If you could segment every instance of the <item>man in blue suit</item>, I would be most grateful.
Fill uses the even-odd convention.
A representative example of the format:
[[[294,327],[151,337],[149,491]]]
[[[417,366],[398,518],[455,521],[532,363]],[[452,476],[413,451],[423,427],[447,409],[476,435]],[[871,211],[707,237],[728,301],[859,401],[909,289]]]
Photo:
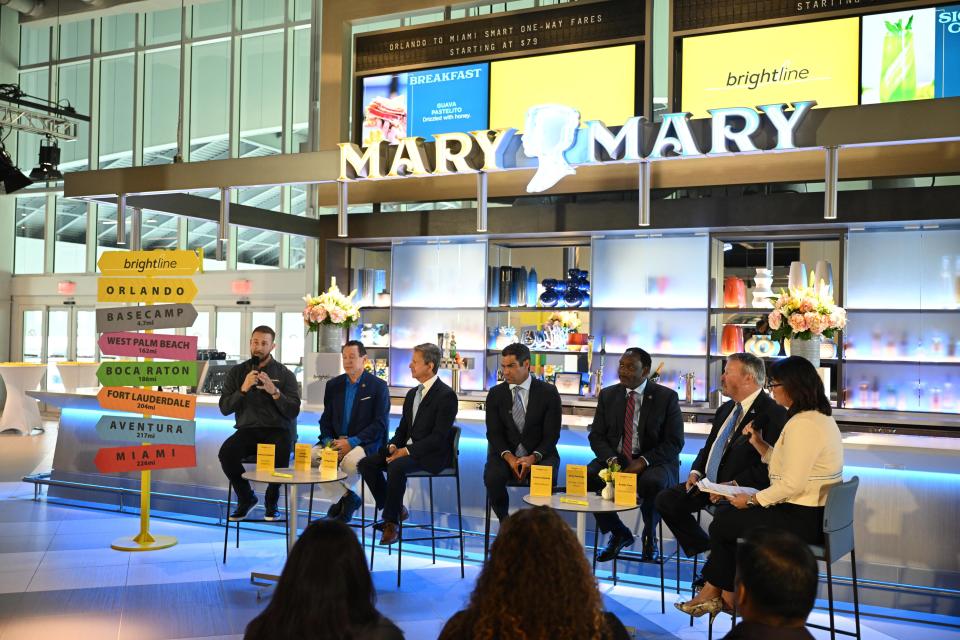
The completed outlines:
[[[331,379],[325,387],[324,410],[320,420],[320,441],[314,448],[314,459],[319,459],[321,449],[329,446],[337,449],[340,470],[348,476],[341,484],[344,490],[342,497],[330,507],[326,516],[348,523],[361,505],[361,499],[353,489],[359,479],[357,465],[364,457],[375,453],[386,445],[390,403],[387,384],[364,369],[367,353],[362,341],[350,340],[341,348],[342,363],[345,373]]]

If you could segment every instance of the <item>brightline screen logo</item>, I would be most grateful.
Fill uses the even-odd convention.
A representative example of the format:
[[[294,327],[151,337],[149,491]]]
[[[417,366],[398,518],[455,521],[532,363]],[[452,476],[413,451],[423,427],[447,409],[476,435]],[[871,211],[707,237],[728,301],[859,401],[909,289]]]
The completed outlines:
[[[858,104],[859,74],[859,18],[847,18],[690,37],[683,40],[682,59],[681,110],[692,113],[695,118],[708,117],[708,109],[732,107],[737,105],[775,103],[814,98],[819,107],[832,107]]]

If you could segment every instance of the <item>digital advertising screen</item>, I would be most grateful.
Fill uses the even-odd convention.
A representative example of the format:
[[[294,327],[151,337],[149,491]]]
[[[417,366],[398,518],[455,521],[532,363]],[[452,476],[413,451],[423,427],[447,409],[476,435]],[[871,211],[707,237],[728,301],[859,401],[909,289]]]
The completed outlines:
[[[862,21],[861,56],[862,60],[861,85],[861,104],[872,104],[960,96],[960,4],[950,6],[922,8],[865,16]]]
[[[707,109],[749,106],[814,99],[819,107],[834,107],[858,104],[859,68],[859,18],[847,18],[731,32],[684,38],[682,42],[681,110],[692,113],[694,118],[708,117]]]
[[[481,63],[440,69],[412,72],[408,74],[409,97],[408,102],[408,135],[422,137],[430,141],[433,134],[457,132],[465,132],[487,128],[488,118],[488,102],[489,64]]]
[[[490,128],[508,128],[523,129],[527,110],[532,106],[550,103],[572,106],[581,112],[581,122],[600,120],[609,126],[620,125],[637,113],[637,45],[626,45],[490,62]]]
[[[382,140],[395,144],[400,138],[407,136],[408,118],[407,108],[408,98],[408,73],[397,73],[363,78],[361,83],[362,91],[360,106],[361,130],[361,145],[366,146]]]

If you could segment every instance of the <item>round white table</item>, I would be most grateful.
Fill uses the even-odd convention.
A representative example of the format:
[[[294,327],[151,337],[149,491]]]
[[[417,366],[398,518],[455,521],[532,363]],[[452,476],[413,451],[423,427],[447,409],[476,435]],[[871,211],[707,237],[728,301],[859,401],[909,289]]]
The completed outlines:
[[[93,362],[57,362],[55,365],[59,373],[64,389],[65,393],[76,393],[78,388],[88,388],[100,386],[96,374],[98,368],[101,363]]]
[[[606,500],[592,493],[585,496],[569,496],[563,493],[559,493],[548,497],[533,497],[528,494],[523,497],[525,503],[535,506],[547,506],[555,510],[576,513],[577,520],[576,525],[576,534],[581,546],[585,544],[586,514],[626,512],[637,509],[639,506],[629,506],[617,505],[611,500]],[[578,504],[567,502],[560,502],[563,498],[588,503],[587,505]]]
[[[47,369],[46,365],[41,363],[0,363],[0,375],[3,379],[6,389],[6,401],[0,421],[0,432],[4,431],[13,430],[23,434],[28,434],[35,428],[42,428],[42,421],[37,400],[26,395],[26,391],[32,391],[38,389]]]
[[[338,468],[336,475],[331,477],[322,475],[320,470],[312,468],[308,471],[302,471],[291,468],[280,468],[268,470],[254,470],[245,472],[242,477],[249,481],[269,484],[288,485],[289,491],[286,525],[287,531],[287,547],[289,552],[297,538],[297,522],[298,486],[303,485],[310,485],[337,482],[346,479],[347,475]],[[284,474],[291,477],[278,476],[274,474]]]

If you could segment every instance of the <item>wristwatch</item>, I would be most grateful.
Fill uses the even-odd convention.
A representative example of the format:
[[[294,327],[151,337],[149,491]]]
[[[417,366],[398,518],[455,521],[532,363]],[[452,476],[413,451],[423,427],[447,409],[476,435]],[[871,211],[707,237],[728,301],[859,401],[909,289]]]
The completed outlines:
[[[755,498],[755,495],[751,495],[748,500],[746,504],[751,507],[755,506],[759,506]]]
[[[272,396],[271,396],[274,401],[279,400],[280,396],[281,398],[281,394],[278,389]]]

